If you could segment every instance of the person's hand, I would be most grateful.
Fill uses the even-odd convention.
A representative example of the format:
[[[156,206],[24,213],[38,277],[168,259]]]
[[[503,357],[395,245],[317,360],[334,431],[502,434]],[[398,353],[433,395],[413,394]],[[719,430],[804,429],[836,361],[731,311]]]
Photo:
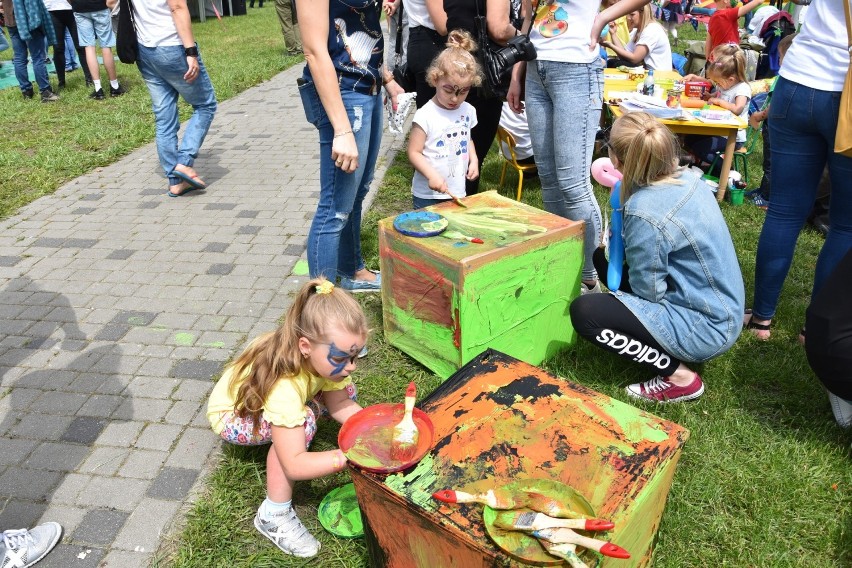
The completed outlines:
[[[197,80],[200,70],[200,68],[197,57],[192,57],[188,56],[186,57],[188,68],[187,72],[184,74],[184,78],[188,83],[192,83],[196,78]]]
[[[429,188],[435,191],[442,193],[449,194],[449,190],[446,182],[443,177],[437,177],[428,179],[428,184]]]
[[[749,117],[749,124],[753,129],[757,129],[760,125],[766,118],[766,111],[759,111],[752,113]]]
[[[405,93],[404,89],[394,80],[392,80],[385,84],[384,87],[388,96],[390,96],[393,110],[395,112],[397,111],[398,101],[397,99],[399,95]]]
[[[382,8],[386,15],[390,17],[394,15],[397,9],[397,3],[393,0],[384,0],[383,3]]]
[[[593,23],[590,38],[589,51],[594,51],[598,49],[598,45],[601,39],[601,33],[603,29],[609,23],[601,17],[601,12],[598,12]]]
[[[468,168],[466,174],[466,180],[476,180],[479,176],[479,167],[478,160],[470,160]]]
[[[352,173],[357,169],[359,156],[354,134],[351,130],[336,134],[335,133],[332,144],[332,158],[335,162],[335,166],[339,168],[345,173]]]
[[[519,114],[524,111],[524,106],[521,82],[513,76],[507,94],[507,101],[511,110],[517,114]]]

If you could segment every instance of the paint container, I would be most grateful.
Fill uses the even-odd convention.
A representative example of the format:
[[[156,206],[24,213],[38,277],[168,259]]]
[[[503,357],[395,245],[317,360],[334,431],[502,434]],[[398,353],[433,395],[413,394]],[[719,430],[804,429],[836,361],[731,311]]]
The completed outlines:
[[[687,97],[696,98],[702,98],[707,91],[711,88],[711,84],[709,82],[701,81],[687,81],[684,83],[685,93]]]
[[[666,93],[666,106],[670,108],[677,109],[681,107],[680,101],[681,91],[674,89],[669,89]]]
[[[734,188],[729,190],[730,197],[732,205],[737,206],[742,205],[744,201],[744,191],[745,190],[741,189]]]

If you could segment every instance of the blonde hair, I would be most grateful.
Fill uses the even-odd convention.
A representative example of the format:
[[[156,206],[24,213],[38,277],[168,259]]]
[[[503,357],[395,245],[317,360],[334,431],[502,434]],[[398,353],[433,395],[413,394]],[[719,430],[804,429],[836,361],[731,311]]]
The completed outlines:
[[[655,21],[650,3],[645,5],[636,11],[640,11],[640,20],[639,24],[636,28],[635,38],[637,42],[646,26]]]
[[[235,399],[234,412],[242,418],[251,417],[256,433],[262,412],[268,396],[278,381],[295,377],[304,370],[315,372],[299,350],[299,339],[304,337],[313,342],[322,342],[331,328],[340,328],[350,333],[366,336],[368,332],[367,320],[360,306],[351,295],[321,277],[307,282],[299,291],[287,312],[283,324],[274,331],[257,337],[229,366],[233,373],[229,389],[242,380]]]
[[[472,86],[479,86],[482,81],[482,71],[479,63],[473,54],[479,47],[469,32],[462,30],[452,30],[448,35],[445,49],[435,57],[426,72],[427,83],[433,87],[437,87],[437,83],[443,78],[451,75],[455,75],[463,79],[469,79]]]
[[[673,176],[678,169],[679,155],[679,147],[674,136],[668,128],[660,123],[650,114],[643,112],[632,112],[622,116],[615,121],[611,130],[609,146],[619,163],[619,169],[622,173],[621,196],[621,204],[625,203],[636,189],[647,186]]]
[[[707,78],[711,78],[711,74],[718,78],[736,77],[739,83],[747,82],[746,75],[746,59],[743,50],[734,44],[723,44],[716,47],[712,52],[712,62],[708,63],[706,74]]]

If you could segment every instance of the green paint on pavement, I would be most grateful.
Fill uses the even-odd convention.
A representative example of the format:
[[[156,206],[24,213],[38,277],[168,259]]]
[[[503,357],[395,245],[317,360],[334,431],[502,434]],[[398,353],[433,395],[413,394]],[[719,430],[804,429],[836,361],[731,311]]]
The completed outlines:
[[[183,346],[190,346],[195,342],[195,337],[193,334],[184,332],[179,332],[175,334],[175,341],[178,345]]]
[[[307,275],[309,273],[309,269],[307,261],[303,259],[301,259],[296,262],[292,271],[294,275],[301,276]]]

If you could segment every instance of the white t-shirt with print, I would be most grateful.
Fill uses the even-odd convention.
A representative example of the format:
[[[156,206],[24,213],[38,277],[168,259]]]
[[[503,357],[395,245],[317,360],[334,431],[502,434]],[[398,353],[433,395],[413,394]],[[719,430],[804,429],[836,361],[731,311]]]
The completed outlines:
[[[643,61],[647,67],[656,71],[672,71],[672,55],[671,48],[666,31],[658,22],[650,22],[643,30],[638,40],[634,40],[636,30],[632,30],[630,33],[631,40],[626,47],[629,51],[634,52],[637,45],[644,45],[649,49]]]
[[[452,195],[460,198],[466,196],[465,187],[466,175],[469,164],[470,130],[477,125],[476,109],[465,101],[457,109],[451,110],[441,108],[432,99],[415,112],[413,122],[422,128],[426,134],[426,139],[423,154],[432,166],[443,176]],[[416,170],[412,182],[412,192],[414,196],[426,199],[449,199],[449,195],[429,189],[428,179]]]
[[[747,100],[742,111],[738,116],[743,120],[748,121],[749,102],[752,94],[751,88],[747,82],[741,82],[726,90],[719,91],[712,96],[721,99],[726,102],[735,103],[738,96],[745,96]],[[747,137],[746,129],[739,129],[737,135],[737,142],[745,142]]]
[[[600,55],[597,45],[593,50],[589,50],[590,38],[592,25],[600,7],[600,2],[589,0],[572,0],[565,2],[554,0],[552,4],[541,1],[529,36],[536,48],[538,60],[577,63],[591,63]]]

